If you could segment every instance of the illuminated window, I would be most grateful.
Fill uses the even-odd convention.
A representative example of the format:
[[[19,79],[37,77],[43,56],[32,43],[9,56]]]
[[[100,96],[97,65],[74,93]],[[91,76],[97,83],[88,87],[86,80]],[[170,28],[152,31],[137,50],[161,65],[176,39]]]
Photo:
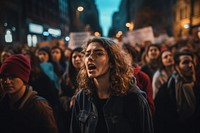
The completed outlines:
[[[27,37],[27,42],[28,46],[31,46],[36,47],[36,45],[38,42],[37,36],[35,35],[28,34]]]
[[[5,42],[10,43],[13,41],[12,37],[12,33],[10,29],[7,29],[5,35]]]

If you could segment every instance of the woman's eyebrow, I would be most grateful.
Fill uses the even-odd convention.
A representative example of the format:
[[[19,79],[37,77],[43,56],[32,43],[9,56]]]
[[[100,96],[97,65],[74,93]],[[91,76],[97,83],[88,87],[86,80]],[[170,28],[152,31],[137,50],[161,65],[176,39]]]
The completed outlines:
[[[102,52],[104,50],[100,49],[96,49],[92,51],[96,52],[100,52],[98,51]],[[91,52],[91,50],[87,50],[89,51],[85,51],[87,52]]]

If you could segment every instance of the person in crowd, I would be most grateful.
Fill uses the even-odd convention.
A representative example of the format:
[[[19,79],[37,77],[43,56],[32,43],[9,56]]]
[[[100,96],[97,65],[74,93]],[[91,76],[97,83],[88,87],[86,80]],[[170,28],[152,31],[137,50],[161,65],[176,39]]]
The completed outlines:
[[[39,58],[35,56],[34,51],[32,51],[29,49],[23,49],[22,52],[23,55],[30,59],[31,69],[29,80],[29,85],[31,85],[35,91],[37,91],[39,95],[45,98],[49,103],[53,109],[56,109],[58,104],[58,98],[57,89],[55,88],[53,83],[48,76],[44,73],[40,67],[40,63]]]
[[[39,48],[38,52],[38,56],[40,61],[40,66],[43,72],[54,82],[54,85],[57,89],[59,93],[60,86],[60,82],[59,79],[60,81],[59,77],[61,76],[59,70],[58,66],[54,63],[53,64],[52,58],[50,52],[50,48],[46,46],[47,47],[43,47]]]
[[[6,59],[14,54],[14,51],[10,48],[6,48],[8,47],[4,48],[2,52],[1,53],[1,57],[0,64],[1,62],[0,67],[1,65],[5,60]]]
[[[74,95],[78,87],[78,84],[76,79],[79,71],[84,64],[83,63],[83,56],[84,56],[82,52],[83,49],[80,47],[78,47],[73,50],[72,51],[70,55],[68,68],[65,74],[61,83],[62,92],[60,96],[60,101],[63,107],[66,112],[66,126],[67,124],[66,130],[69,131],[71,118],[71,109],[73,102]]]
[[[6,59],[14,54],[13,50],[11,48],[5,47],[1,53],[0,59],[1,57],[0,62],[0,67],[1,65]],[[5,92],[0,84],[0,100],[4,97],[5,93]],[[1,82],[1,81],[0,80],[0,82]]]
[[[68,47],[67,46],[64,50],[64,54],[65,58],[66,68],[68,67],[69,59],[72,51],[73,50]]]
[[[152,83],[152,80],[153,76],[156,71],[158,67],[158,58],[160,54],[160,46],[157,44],[150,44],[145,48],[145,52],[143,54],[143,66],[141,68],[142,71],[145,72],[150,78]]]
[[[80,47],[78,47],[73,50],[72,51],[70,55],[68,68],[63,77],[63,81],[61,83],[62,92],[62,96],[66,96],[71,98],[75,93],[78,87],[77,76],[79,71],[84,64],[83,63],[83,56],[84,56],[82,52],[83,49]],[[68,108],[67,106],[66,110]]]
[[[132,60],[131,65],[133,66],[133,70],[134,76],[135,77],[137,82],[136,82],[138,87],[143,91],[146,93],[148,102],[149,103],[152,114],[154,113],[155,109],[153,97],[152,92],[152,86],[151,81],[148,75],[140,70],[140,68],[138,64],[137,63],[137,58],[139,53],[137,51],[134,47],[129,44],[123,44],[122,48],[123,48],[128,55],[129,57],[130,55],[130,60]]]
[[[21,54],[15,54],[4,61],[0,69],[0,78],[1,84],[6,93],[5,97],[0,102],[0,132],[2,133],[6,132],[7,133],[28,133],[26,132],[33,133],[58,133],[57,126],[53,113],[52,109],[45,98],[38,96],[36,91],[33,91],[32,87],[28,85],[31,68],[30,61],[28,58]]]
[[[157,71],[155,73],[153,77],[152,83],[153,93],[153,98],[154,100],[157,93],[158,92],[161,85],[165,83],[174,71],[174,61],[173,57],[172,52],[166,49],[162,51],[161,52],[161,53],[158,60],[158,67],[159,67]]]
[[[156,108],[155,115],[155,127],[156,133],[167,133],[171,132],[178,133],[198,133],[200,128],[198,124],[200,119],[199,115],[200,101],[200,85],[196,80],[195,72],[194,55],[190,52],[177,52],[174,56],[175,67],[175,71],[170,77],[167,82],[163,84],[160,88],[160,89],[155,98],[155,104]]]
[[[135,84],[133,77],[132,66],[130,66],[128,61],[126,60],[125,55],[119,46],[113,41],[107,38],[99,37],[95,37],[87,42],[87,43],[83,50],[84,54],[84,65],[79,72],[78,76],[79,90],[75,97],[75,102],[73,106],[72,116],[71,120],[70,133],[117,133],[121,132],[132,133],[152,133],[153,131],[152,120],[148,103],[142,92]]]
[[[31,71],[30,75],[29,82],[28,84],[33,87],[33,90],[37,91],[39,96],[41,96],[45,98],[53,109],[53,113],[56,120],[59,132],[60,133],[65,133],[65,127],[64,120],[66,119],[63,114],[64,112],[64,111],[61,106],[59,99],[59,96],[56,88],[54,85],[53,81],[44,73],[40,67],[40,63],[39,58],[33,53],[35,52],[30,49],[23,49],[22,52],[22,54],[29,58],[31,62]]]
[[[57,62],[58,67],[60,71],[60,72],[61,77],[64,73],[66,68],[65,56],[63,51],[60,47],[56,46],[53,46],[51,49],[51,53],[52,59],[56,64]]]

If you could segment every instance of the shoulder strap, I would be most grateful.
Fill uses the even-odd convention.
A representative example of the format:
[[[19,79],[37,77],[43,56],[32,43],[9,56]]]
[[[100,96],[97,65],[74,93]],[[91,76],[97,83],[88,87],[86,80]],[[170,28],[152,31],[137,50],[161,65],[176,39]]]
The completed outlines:
[[[48,102],[46,99],[40,96],[36,96],[36,97],[32,99],[32,103],[33,102],[40,100],[47,101]]]

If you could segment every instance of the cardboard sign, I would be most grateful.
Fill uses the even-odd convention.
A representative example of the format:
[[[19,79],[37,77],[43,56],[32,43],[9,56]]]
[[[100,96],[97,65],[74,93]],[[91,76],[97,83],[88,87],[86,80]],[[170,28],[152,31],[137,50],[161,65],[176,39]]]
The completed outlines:
[[[151,41],[153,43],[155,42],[154,37],[153,31],[152,27],[144,27],[146,28],[137,29],[139,30],[130,31],[127,33],[127,37],[130,43],[139,43],[147,41]]]
[[[72,49],[74,49],[78,47],[82,47],[83,44],[90,39],[91,35],[90,37],[90,32],[71,32],[70,34],[70,38],[68,47]]]

